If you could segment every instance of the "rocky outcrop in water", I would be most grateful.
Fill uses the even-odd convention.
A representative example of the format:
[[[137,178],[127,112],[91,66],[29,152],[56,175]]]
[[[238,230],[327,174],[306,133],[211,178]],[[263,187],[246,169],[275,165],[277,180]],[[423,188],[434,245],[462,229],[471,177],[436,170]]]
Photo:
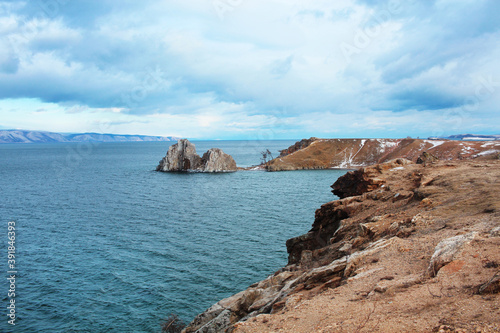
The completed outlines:
[[[201,167],[201,160],[200,156],[196,153],[196,149],[194,144],[190,143],[187,139],[181,139],[175,144],[169,147],[168,151],[166,155],[160,162],[156,170],[166,172],[176,172],[181,171],[196,170]]]
[[[229,155],[225,153],[219,148],[212,148],[205,152],[201,160],[202,164],[202,168],[201,171],[206,172],[221,172],[236,171],[237,169],[236,163],[233,158]]]
[[[336,181],[342,199],[326,203],[317,210],[311,230],[307,234],[287,240],[288,264],[269,277],[232,296],[218,302],[197,317],[185,328],[184,333],[221,332],[249,333],[258,332],[445,332],[497,332],[500,328],[500,251],[500,201],[497,196],[500,189],[500,161],[438,161],[426,166],[400,159],[350,172]]]
[[[160,162],[155,171],[170,172],[232,172],[237,171],[236,163],[232,157],[221,150],[217,148],[210,148],[201,158],[196,152],[195,145],[190,142],[186,139],[182,139],[170,147],[166,155]]]

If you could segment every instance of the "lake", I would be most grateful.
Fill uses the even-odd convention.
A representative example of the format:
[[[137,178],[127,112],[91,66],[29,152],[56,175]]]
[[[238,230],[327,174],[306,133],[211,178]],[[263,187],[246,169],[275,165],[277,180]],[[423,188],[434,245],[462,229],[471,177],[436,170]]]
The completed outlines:
[[[0,204],[3,233],[2,252],[4,272],[7,272],[7,222],[16,222],[16,324],[14,332],[159,332],[161,323],[170,313],[175,313],[186,323],[217,301],[240,291],[273,273],[287,263],[285,240],[308,232],[313,222],[315,210],[322,204],[335,199],[329,186],[346,170],[324,170],[281,172],[246,171],[218,174],[186,173],[159,173],[154,170],[172,142],[139,142],[133,143],[9,144],[0,145],[0,186],[2,193]],[[209,148],[216,147],[233,156],[240,167],[260,164],[260,151],[270,149],[274,155],[296,141],[193,141],[200,156]],[[6,313],[8,284],[4,277],[0,285],[3,308]],[[12,330],[4,313],[0,331]]]

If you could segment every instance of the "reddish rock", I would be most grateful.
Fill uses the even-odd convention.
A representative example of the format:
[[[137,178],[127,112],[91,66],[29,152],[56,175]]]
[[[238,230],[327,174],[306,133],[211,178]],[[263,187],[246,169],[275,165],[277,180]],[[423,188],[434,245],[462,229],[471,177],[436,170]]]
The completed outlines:
[[[362,168],[352,171],[341,177],[331,186],[333,189],[332,193],[340,198],[343,198],[360,195],[366,192],[370,192],[378,188],[386,182],[378,177],[383,171],[395,168],[398,168],[410,163],[410,161],[401,158],[383,164]]]

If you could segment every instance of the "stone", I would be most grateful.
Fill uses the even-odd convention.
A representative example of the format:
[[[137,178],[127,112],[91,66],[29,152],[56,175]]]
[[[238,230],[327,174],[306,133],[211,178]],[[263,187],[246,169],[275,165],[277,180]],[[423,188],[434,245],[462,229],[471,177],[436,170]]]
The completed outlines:
[[[155,171],[168,172],[232,172],[237,171],[236,163],[232,157],[221,150],[217,148],[210,148],[201,158],[196,152],[195,145],[190,142],[186,139],[181,139],[175,144],[169,147],[167,154],[159,163]]]
[[[225,310],[218,302],[204,312],[196,316],[193,320],[187,327],[183,329],[182,333],[190,333],[198,331],[202,327],[216,318]]]
[[[426,152],[423,152],[418,158],[416,162],[416,164],[422,164],[426,165],[428,163],[433,163],[438,161],[439,159],[435,156],[430,153]]]
[[[492,229],[490,233],[490,236],[495,237],[500,237],[500,227],[495,227],[497,228]]]
[[[229,310],[224,310],[215,318],[210,321],[205,325],[196,331],[196,333],[218,333],[226,331],[229,326],[230,326],[231,322],[231,311]]]
[[[311,289],[317,285],[325,282],[332,279],[336,276],[341,276],[347,264],[347,257],[343,257],[343,258],[336,260],[329,264],[324,266],[313,269],[304,274],[298,279],[294,283],[293,285],[297,285],[300,283],[304,283],[306,289]]]
[[[232,172],[237,171],[236,163],[233,158],[229,155],[225,153],[219,148],[211,148],[204,154],[201,161],[203,166],[202,169],[203,172]]]
[[[171,172],[186,171],[198,169],[201,165],[201,160],[200,156],[196,152],[195,145],[190,142],[186,139],[181,139],[175,144],[169,147],[168,151],[166,155],[160,162],[155,171]]]
[[[474,239],[477,233],[474,232],[463,235],[460,235],[448,238],[443,240],[436,246],[435,251],[431,258],[429,265],[427,269],[427,276],[432,277],[436,276],[439,270],[444,266],[454,260],[455,255],[461,248],[464,244]]]
[[[403,158],[398,158],[384,163],[358,169],[347,173],[343,176],[337,179],[337,181],[331,186],[332,190],[332,193],[342,199],[343,198],[360,195],[364,193],[373,191],[384,185],[385,181],[378,177],[384,170],[388,170],[402,167],[413,162]]]
[[[290,279],[295,275],[290,272],[282,272],[271,276],[257,284],[253,285],[247,289],[220,301],[195,318],[182,332],[184,333],[219,332],[226,332],[239,321],[244,321],[248,319],[264,313],[268,313],[272,311],[274,304],[280,302],[288,295],[295,280]]]

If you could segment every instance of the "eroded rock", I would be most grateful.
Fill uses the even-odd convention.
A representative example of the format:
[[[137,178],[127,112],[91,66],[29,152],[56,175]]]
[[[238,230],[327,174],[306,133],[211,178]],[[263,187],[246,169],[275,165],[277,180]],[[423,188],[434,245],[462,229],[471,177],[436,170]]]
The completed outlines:
[[[186,139],[182,139],[170,147],[166,155],[160,162],[155,171],[170,172],[232,172],[237,171],[236,163],[232,157],[221,150],[217,148],[210,148],[201,158],[196,152],[195,145],[190,142]]]
[[[425,151],[419,156],[416,162],[418,164],[422,164],[426,165],[428,163],[433,163],[439,160],[437,157],[432,154]]]
[[[202,164],[202,172],[227,172],[231,171],[232,172],[237,170],[236,162],[234,160],[231,156],[225,153],[219,148],[211,148],[204,154],[201,160]]]
[[[430,263],[427,270],[427,274],[430,278],[436,276],[440,269],[447,264],[451,262],[454,258],[456,254],[462,247],[466,243],[474,239],[477,233],[473,232],[464,235],[460,235],[449,238],[443,240],[436,246],[435,251],[431,258]]]
[[[384,179],[378,177],[383,171],[401,167],[412,163],[411,161],[401,158],[400,158],[384,163],[351,171],[342,177],[341,177],[331,186],[333,194],[338,196],[339,198],[343,198],[360,195],[364,193],[372,191],[379,188],[385,183]]]

